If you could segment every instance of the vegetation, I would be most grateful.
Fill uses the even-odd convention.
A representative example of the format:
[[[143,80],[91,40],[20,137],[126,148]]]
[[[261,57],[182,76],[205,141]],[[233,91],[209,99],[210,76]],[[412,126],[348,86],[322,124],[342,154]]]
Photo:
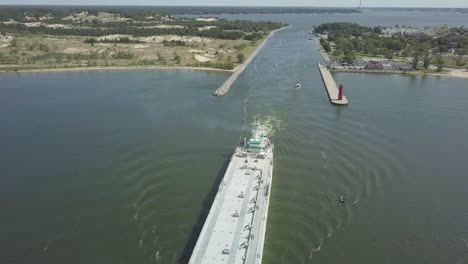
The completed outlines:
[[[164,46],[168,47],[177,46],[185,46],[187,45],[185,41],[177,40],[173,40],[167,41],[169,40],[165,40],[162,42]]]
[[[113,58],[116,59],[132,59],[134,56],[135,55],[131,52],[118,51],[118,52],[113,55]]]
[[[319,40],[327,52],[332,52],[333,56],[345,61],[351,61],[360,56],[378,56],[390,59],[397,57],[409,58],[416,69],[421,63],[424,69],[428,69],[431,63],[442,64],[437,67],[441,70],[443,67],[441,56],[436,55],[451,53],[458,55],[453,58],[455,66],[462,67],[466,64],[464,55],[468,53],[468,30],[462,27],[458,28],[441,28],[433,34],[428,34],[423,31],[419,32],[407,33],[403,30],[398,30],[398,24],[392,30],[396,33],[388,34],[383,33],[387,29],[380,27],[369,27],[363,26],[353,23],[346,23],[328,23],[317,26],[314,31],[319,34],[327,34],[328,38]],[[331,43],[334,45],[333,50]]]
[[[244,37],[245,40],[249,40],[254,42],[258,40],[263,39],[264,35],[260,32],[253,32],[255,33],[248,34],[244,36]]]
[[[263,38],[264,33],[280,28],[283,24],[272,22],[230,21],[223,19],[199,20],[172,16],[165,13],[168,8],[160,7],[150,8],[126,7],[105,9],[88,7],[83,9],[60,7],[38,8],[12,8],[8,7],[0,10],[0,31],[5,33],[26,34],[35,34],[89,36],[97,37],[116,34],[142,37],[164,35],[193,36],[235,40],[244,38],[248,40],[255,41]],[[38,25],[27,25],[36,21]],[[158,27],[163,22],[166,27]],[[208,30],[199,30],[204,27],[208,27]],[[50,26],[57,24],[61,26]]]
[[[243,63],[245,59],[245,55],[243,53],[239,53],[238,52],[237,57],[239,63]]]
[[[326,40],[322,38],[320,38],[320,42],[322,46],[326,52],[331,52],[331,46],[329,42],[329,41]]]
[[[198,10],[195,12],[204,12],[205,8],[139,7],[20,7],[8,6],[0,9],[0,71],[30,69],[80,67],[101,66],[167,65],[211,67],[223,69],[233,69],[251,53],[262,39],[273,30],[280,28],[283,24],[274,22],[234,21],[217,18],[202,18],[198,19],[179,17],[172,15],[189,10]],[[249,9],[240,8],[235,11],[245,11]],[[224,8],[219,8],[215,13],[222,10],[226,13]]]
[[[89,28],[85,27],[75,28],[53,28],[44,26],[32,27],[28,27],[23,24],[19,24],[15,25],[11,24],[0,23],[0,31],[19,34],[38,34],[57,35],[92,36],[99,37],[97,36],[116,35],[118,34],[123,35],[130,35],[144,37],[150,36],[165,35],[190,36],[194,36],[211,38],[226,39],[234,40],[243,38],[244,36],[248,39],[252,34],[247,34],[242,31],[234,31],[218,29],[213,29],[200,31],[198,28],[168,28],[164,29],[156,28],[141,28],[130,26],[98,28]],[[280,27],[279,23],[277,28]]]
[[[87,43],[92,45],[95,43],[128,43],[126,44],[144,43],[138,40],[134,40],[127,37],[118,37],[120,38],[110,39],[105,38],[99,40],[95,38],[89,38],[84,41],[84,43]]]
[[[444,65],[443,62],[442,57],[439,55],[438,54],[435,58],[435,63],[437,67],[437,71],[436,69],[437,72],[442,72],[443,70]]]

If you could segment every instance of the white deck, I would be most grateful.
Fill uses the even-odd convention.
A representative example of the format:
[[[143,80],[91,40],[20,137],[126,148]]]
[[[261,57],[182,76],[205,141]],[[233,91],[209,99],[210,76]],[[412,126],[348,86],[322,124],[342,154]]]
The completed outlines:
[[[243,157],[237,156],[243,149],[238,147],[232,158],[221,184],[192,254],[189,264],[220,264],[245,263],[250,264],[261,263],[266,226],[270,193],[272,180],[273,160],[273,147],[269,148],[264,159],[254,158],[249,152],[249,156]]]

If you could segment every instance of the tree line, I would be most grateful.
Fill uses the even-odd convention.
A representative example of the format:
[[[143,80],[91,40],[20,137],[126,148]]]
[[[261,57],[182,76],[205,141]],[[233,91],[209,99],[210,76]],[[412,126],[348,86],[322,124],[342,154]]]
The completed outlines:
[[[90,44],[93,45],[96,43],[120,43],[133,44],[142,43],[142,41],[136,40],[131,39],[127,37],[118,37],[120,38],[110,39],[105,38],[103,39],[89,38],[85,39],[84,43]]]
[[[139,28],[131,27],[109,28],[51,28],[43,26],[35,27],[30,27],[20,24],[16,25],[0,23],[0,31],[10,33],[27,34],[25,33],[34,34],[61,35],[88,36],[97,37],[116,34],[123,35],[131,35],[137,37],[144,37],[160,35],[194,36],[211,38],[235,40],[244,38],[246,35],[248,40],[253,35],[240,31],[232,31],[216,29],[203,30],[201,31],[197,29],[187,28]]]
[[[320,40],[323,47],[327,52],[331,52],[332,48],[330,42],[333,41],[335,45],[333,55],[340,58],[345,61],[351,61],[355,59],[357,54],[366,54],[376,56],[383,56],[391,60],[395,56],[408,57],[412,58],[413,67],[417,67],[421,61],[423,65],[426,69],[431,62],[440,63],[441,60],[437,54],[444,53],[451,50],[459,56],[455,60],[457,66],[464,66],[464,60],[463,55],[468,54],[468,30],[463,28],[449,28],[434,35],[430,35],[423,33],[407,34],[397,33],[390,36],[385,36],[381,35],[382,27],[373,27],[373,28],[351,23],[325,23],[314,28],[315,32],[320,34],[327,33],[329,38]]]

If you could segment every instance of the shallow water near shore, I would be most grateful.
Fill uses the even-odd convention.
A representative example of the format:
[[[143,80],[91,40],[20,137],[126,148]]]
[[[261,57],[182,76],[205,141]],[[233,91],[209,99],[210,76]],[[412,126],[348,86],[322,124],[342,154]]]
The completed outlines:
[[[307,20],[305,15],[284,15],[283,19],[294,27],[276,33],[223,98],[210,95],[228,76],[222,73],[191,71],[142,71],[0,74],[0,149],[1,165],[0,182],[1,222],[0,255],[3,263],[183,263],[198,226],[203,223],[203,211],[210,207],[206,199],[223,170],[226,161],[241,137],[248,135],[249,124],[256,116],[267,125],[275,145],[275,168],[266,239],[264,263],[461,263],[468,262],[468,191],[468,140],[468,87],[466,80],[457,78],[339,73],[333,74],[337,82],[343,82],[350,106],[337,107],[330,104],[316,65],[322,59],[306,33],[322,17]],[[261,19],[281,16],[251,15],[244,19]],[[339,194],[347,197],[346,205],[336,201]],[[347,15],[325,16],[337,20]],[[302,83],[302,89],[296,89],[296,83]]]

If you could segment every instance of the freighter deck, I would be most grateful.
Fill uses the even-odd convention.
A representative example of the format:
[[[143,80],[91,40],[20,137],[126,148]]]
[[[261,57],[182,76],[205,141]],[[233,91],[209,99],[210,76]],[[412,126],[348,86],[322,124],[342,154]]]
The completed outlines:
[[[273,161],[273,146],[270,146],[267,151],[263,153],[263,158],[258,158],[257,153],[246,153],[241,146],[237,148],[232,158],[221,184],[191,257],[189,264],[202,264],[261,263],[265,233],[272,179]]]

